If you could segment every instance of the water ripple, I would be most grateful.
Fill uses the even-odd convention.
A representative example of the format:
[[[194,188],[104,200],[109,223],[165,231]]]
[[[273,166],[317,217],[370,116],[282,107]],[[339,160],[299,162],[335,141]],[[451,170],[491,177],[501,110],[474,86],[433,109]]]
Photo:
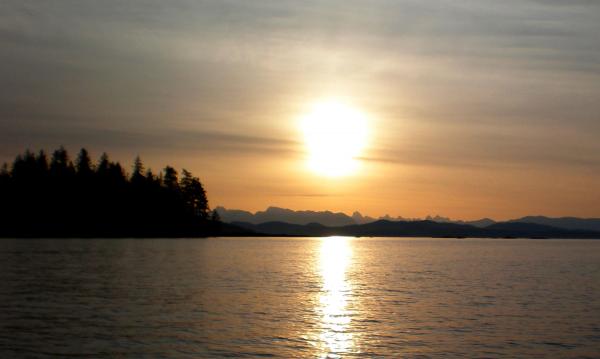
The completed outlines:
[[[322,358],[359,357],[600,357],[600,241],[562,241],[447,239],[363,239],[341,238],[306,239],[274,238],[224,238],[220,239],[108,240],[0,240],[0,357],[74,357],[97,358],[128,357],[245,357]]]

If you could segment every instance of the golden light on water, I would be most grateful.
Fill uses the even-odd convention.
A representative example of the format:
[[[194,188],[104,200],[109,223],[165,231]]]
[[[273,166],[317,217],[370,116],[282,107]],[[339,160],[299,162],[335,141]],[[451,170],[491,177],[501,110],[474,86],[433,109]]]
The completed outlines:
[[[355,173],[358,169],[360,164],[357,160],[367,143],[368,133],[367,119],[365,115],[353,107],[338,101],[328,101],[315,104],[311,111],[301,119],[301,126],[308,155],[308,167],[316,174],[329,177],[338,177],[345,176]]]
[[[348,238],[340,237],[323,238],[320,250],[320,271],[323,284],[319,310],[322,317],[321,326],[320,342],[322,343],[321,354],[322,358],[334,358],[351,351],[354,346],[352,334],[348,331],[351,320],[350,313],[347,307],[352,294],[352,289],[346,278],[346,273],[352,257],[351,245]]]

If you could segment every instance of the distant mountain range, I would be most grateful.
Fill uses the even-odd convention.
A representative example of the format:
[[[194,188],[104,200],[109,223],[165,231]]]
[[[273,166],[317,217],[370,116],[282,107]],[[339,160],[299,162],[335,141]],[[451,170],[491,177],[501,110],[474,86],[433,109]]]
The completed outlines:
[[[568,217],[552,218],[541,216],[527,216],[521,218],[509,221],[510,222],[532,223],[551,226],[559,228],[572,229],[588,230],[595,231],[600,231],[600,218],[586,218]]]
[[[600,239],[600,232],[596,231],[567,229],[531,223],[513,222],[496,223],[486,227],[482,228],[471,225],[451,223],[443,223],[426,220],[416,221],[398,221],[378,220],[370,223],[333,227],[324,226],[318,223],[311,223],[303,225],[280,222],[267,222],[259,224],[254,224],[246,222],[232,222],[233,225],[261,234],[288,236],[326,236],[339,235],[343,236],[410,237],[479,237],[502,238],[589,238]]]
[[[234,209],[226,209],[223,207],[217,207],[216,210],[220,216],[222,221],[230,223],[235,222],[245,222],[253,224],[258,224],[268,222],[285,222],[291,224],[305,225],[311,223],[318,223],[327,226],[341,226],[362,223],[345,214],[340,212],[336,213],[328,211],[297,211],[276,207],[269,207],[264,211],[260,211],[253,213],[247,211]],[[354,213],[360,215],[358,212]]]
[[[535,224],[553,227],[558,229],[592,231],[600,232],[600,218],[584,218],[568,217],[552,218],[541,216],[529,216],[498,223],[492,219],[486,218],[471,221],[453,220],[447,217],[435,216],[428,216],[424,219],[385,216],[378,218],[363,216],[358,210],[349,217],[346,213],[326,211],[297,211],[276,207],[270,207],[263,211],[252,213],[248,211],[227,209],[223,207],[217,207],[216,210],[224,222],[230,223],[239,222],[254,225],[259,225],[277,222],[291,225],[306,226],[313,228],[319,225],[323,227],[338,227],[367,224],[382,220],[390,222],[428,222],[468,225],[473,227],[490,229],[490,226],[497,224],[506,226],[510,223],[520,223]],[[300,226],[293,230],[289,227],[289,231],[301,231]]]
[[[377,218],[367,216],[363,216],[360,212],[356,211],[350,216],[341,212],[303,210],[299,211],[272,206],[263,211],[258,211],[254,213],[248,211],[236,209],[228,209],[220,206],[215,209],[219,214],[224,222],[245,222],[255,224],[259,224],[267,222],[283,222],[291,224],[305,225],[311,223],[318,223],[325,226],[339,226],[370,223],[378,220],[399,221],[417,221],[423,219],[415,218],[393,217],[388,215]],[[436,216],[434,217],[429,216],[424,219],[442,223],[470,224],[475,226],[482,227],[495,223],[496,222],[488,218],[472,221],[453,221],[445,217]]]

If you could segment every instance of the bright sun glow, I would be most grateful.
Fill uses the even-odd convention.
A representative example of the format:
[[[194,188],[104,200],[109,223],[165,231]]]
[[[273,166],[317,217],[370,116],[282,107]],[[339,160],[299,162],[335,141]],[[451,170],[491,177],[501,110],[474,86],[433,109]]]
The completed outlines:
[[[308,153],[308,165],[311,170],[320,175],[331,177],[345,176],[356,172],[359,165],[357,158],[363,150],[367,142],[367,120],[363,113],[341,102],[331,101],[316,104],[308,114],[302,118],[301,125]]]

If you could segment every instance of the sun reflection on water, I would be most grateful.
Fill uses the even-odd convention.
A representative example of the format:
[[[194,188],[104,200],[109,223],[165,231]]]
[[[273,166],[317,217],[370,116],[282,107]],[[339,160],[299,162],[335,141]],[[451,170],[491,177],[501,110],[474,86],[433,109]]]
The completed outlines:
[[[354,346],[353,338],[348,329],[351,320],[350,313],[347,307],[351,294],[351,287],[346,278],[346,272],[351,260],[352,254],[351,246],[347,237],[329,237],[323,239],[320,251],[320,270],[323,284],[318,309],[322,317],[320,338],[321,344],[321,358],[336,358],[351,351]]]

